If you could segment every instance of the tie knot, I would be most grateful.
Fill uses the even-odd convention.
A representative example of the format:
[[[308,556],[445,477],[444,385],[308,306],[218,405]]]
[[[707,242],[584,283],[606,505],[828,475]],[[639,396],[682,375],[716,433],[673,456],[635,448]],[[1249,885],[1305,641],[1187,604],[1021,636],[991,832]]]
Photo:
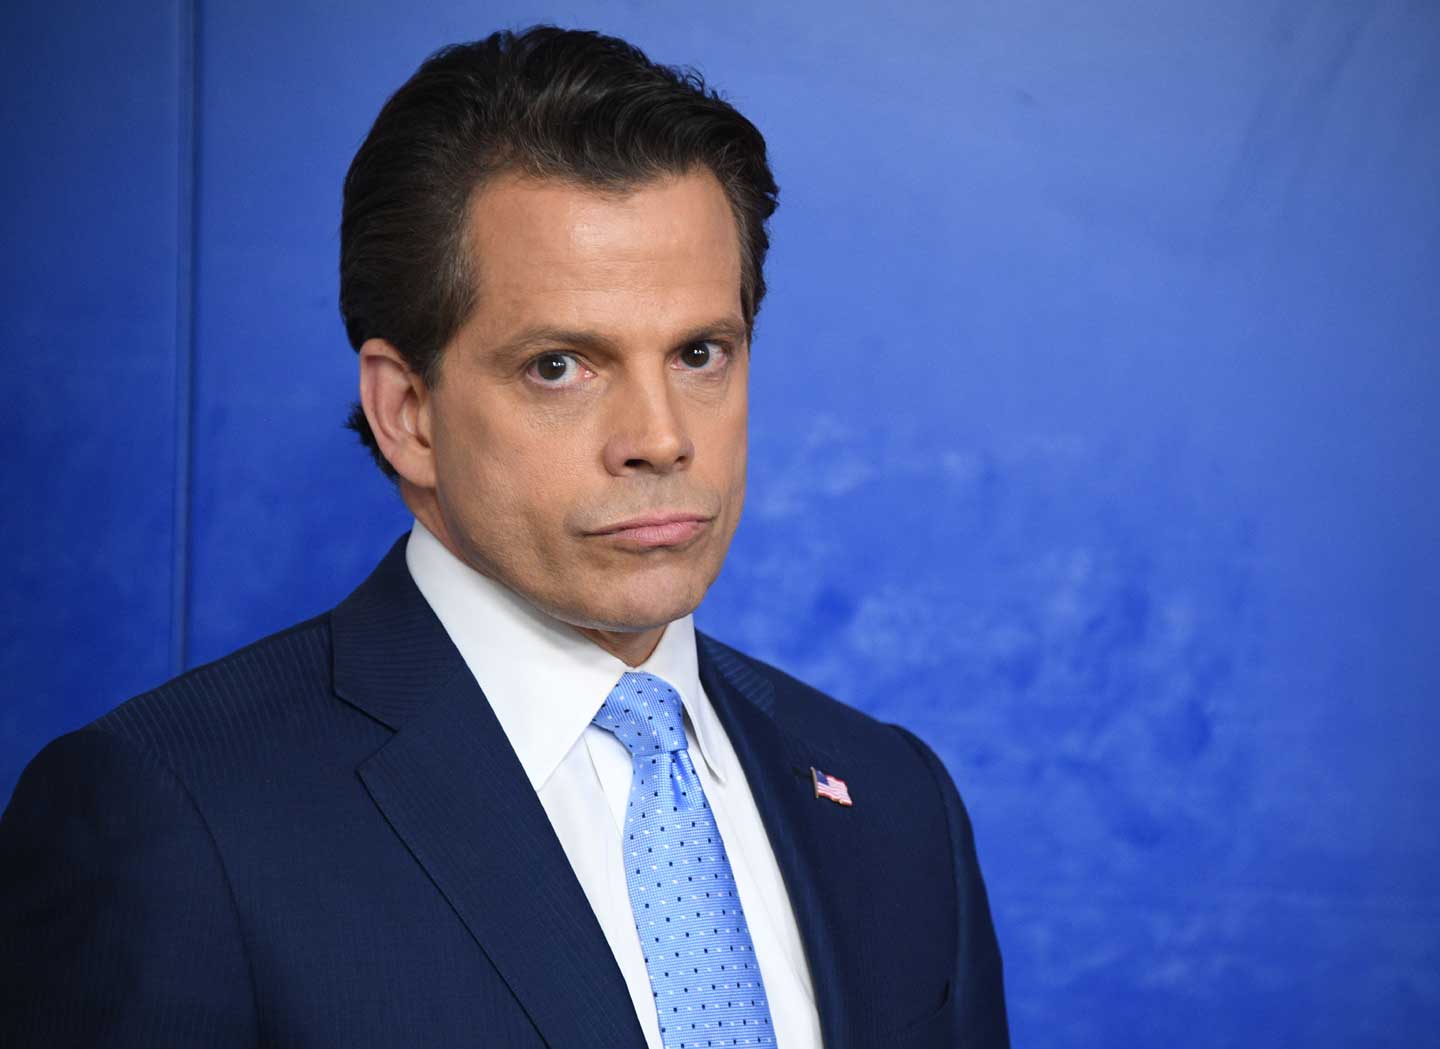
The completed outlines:
[[[641,672],[627,672],[622,676],[592,720],[595,725],[613,733],[630,751],[633,758],[641,755],[686,750],[681,697],[670,684],[657,676]]]

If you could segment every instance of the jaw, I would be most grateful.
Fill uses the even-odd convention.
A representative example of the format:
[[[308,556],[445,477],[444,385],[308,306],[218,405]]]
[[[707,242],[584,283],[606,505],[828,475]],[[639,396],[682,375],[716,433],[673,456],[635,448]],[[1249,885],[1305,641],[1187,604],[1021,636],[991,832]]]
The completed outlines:
[[[532,592],[524,595],[542,611],[579,629],[609,633],[639,633],[660,628],[695,611],[718,571],[718,564],[712,566],[708,558],[698,563],[675,555],[653,552],[629,558],[630,564],[610,565],[591,574],[583,587],[576,587],[566,579],[557,580],[557,589],[550,594]]]
[[[718,575],[738,524],[745,491],[743,477],[738,482],[733,477],[708,526],[694,538],[671,546],[637,548],[539,519],[493,512],[481,517],[487,528],[470,527],[477,508],[442,498],[438,490],[400,481],[401,497],[414,515],[459,561],[510,590],[545,615],[569,625],[607,651],[635,666],[649,656],[669,623],[693,613]]]
[[[583,594],[566,593],[563,604],[550,604],[540,595],[525,595],[540,611],[570,626],[592,642],[632,667],[642,664],[655,649],[670,623],[692,613],[699,604],[714,577],[712,573],[698,571],[695,565],[671,565],[657,568],[653,565],[622,575],[617,585],[597,587]]]

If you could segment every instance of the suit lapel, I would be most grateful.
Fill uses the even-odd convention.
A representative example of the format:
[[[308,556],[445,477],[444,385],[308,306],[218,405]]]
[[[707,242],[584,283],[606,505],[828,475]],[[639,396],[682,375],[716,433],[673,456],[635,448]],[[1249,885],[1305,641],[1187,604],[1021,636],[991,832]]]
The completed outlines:
[[[702,684],[730,738],[763,821],[797,921],[812,980],[826,1049],[850,1049],[851,1005],[863,993],[863,959],[847,958],[835,947],[831,932],[847,919],[834,905],[834,896],[821,891],[845,856],[847,844],[825,828],[837,826],[836,821],[819,819],[809,773],[810,766],[835,767],[832,756],[818,746],[789,733],[776,722],[773,686],[730,652],[704,635],[697,634]]]
[[[625,984],[601,930],[542,807],[484,695],[408,575],[402,538],[373,575],[333,613],[335,688],[340,697],[395,730],[395,736],[357,770],[377,807],[464,923],[550,1046],[644,1045]]]

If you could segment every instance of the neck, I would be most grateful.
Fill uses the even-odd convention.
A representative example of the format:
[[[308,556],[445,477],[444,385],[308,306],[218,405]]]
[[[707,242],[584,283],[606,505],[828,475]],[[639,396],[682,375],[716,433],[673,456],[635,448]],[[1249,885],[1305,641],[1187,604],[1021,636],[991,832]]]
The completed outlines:
[[[640,632],[627,632],[609,631],[591,628],[574,628],[584,637],[632,667],[640,666],[653,653],[665,631],[663,626]]]

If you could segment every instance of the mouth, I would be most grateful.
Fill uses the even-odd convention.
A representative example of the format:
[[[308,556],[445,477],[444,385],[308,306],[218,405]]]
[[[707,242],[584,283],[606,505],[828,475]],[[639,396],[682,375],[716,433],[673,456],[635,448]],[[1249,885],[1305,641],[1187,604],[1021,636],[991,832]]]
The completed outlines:
[[[647,514],[617,522],[589,532],[589,536],[610,540],[624,546],[639,549],[650,549],[682,546],[693,540],[707,528],[713,518],[691,512],[667,512]]]

